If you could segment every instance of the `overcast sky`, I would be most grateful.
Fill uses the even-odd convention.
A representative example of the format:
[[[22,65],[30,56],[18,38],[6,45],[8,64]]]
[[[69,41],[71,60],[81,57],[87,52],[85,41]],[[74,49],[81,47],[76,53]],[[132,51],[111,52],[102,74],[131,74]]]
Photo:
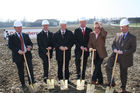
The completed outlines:
[[[25,17],[27,21],[34,21],[37,19],[55,19],[62,20],[60,19],[69,20],[76,20],[81,17],[92,18],[95,16],[100,18],[101,17],[109,17],[107,18],[114,17],[140,17],[140,0],[1,0],[0,3],[0,21],[5,21],[9,19],[12,20],[23,20]]]

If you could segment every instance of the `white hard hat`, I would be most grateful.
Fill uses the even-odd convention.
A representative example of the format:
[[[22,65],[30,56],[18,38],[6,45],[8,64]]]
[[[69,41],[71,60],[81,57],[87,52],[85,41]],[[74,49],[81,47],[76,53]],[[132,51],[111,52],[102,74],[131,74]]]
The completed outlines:
[[[84,17],[82,17],[78,20],[81,21],[86,21],[86,18]]]
[[[59,24],[67,24],[66,20],[60,20]]]
[[[15,21],[14,23],[14,27],[22,27],[22,25],[21,21]]]
[[[42,23],[42,25],[49,25],[49,21],[47,20],[43,20]]]
[[[125,26],[130,24],[128,20],[129,19],[122,19],[120,22],[120,26]]]

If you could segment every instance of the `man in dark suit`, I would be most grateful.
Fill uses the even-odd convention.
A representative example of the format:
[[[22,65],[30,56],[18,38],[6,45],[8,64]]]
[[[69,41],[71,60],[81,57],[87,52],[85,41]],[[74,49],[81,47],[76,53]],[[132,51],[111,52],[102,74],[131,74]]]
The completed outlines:
[[[82,73],[82,79],[85,79],[85,73],[86,69],[87,61],[89,54],[88,48],[89,36],[90,32],[92,32],[92,29],[91,29],[87,27],[86,26],[86,20],[83,16],[81,19],[80,17],[80,27],[75,29],[74,34],[75,40],[74,40],[76,45],[75,52],[75,60],[77,75],[77,79],[81,78],[80,77],[80,67],[81,59],[80,59],[82,55],[82,51],[83,49],[85,53],[84,54],[83,70]]]
[[[50,52],[50,59],[52,57],[53,47],[53,33],[48,30],[48,26],[49,24],[48,20],[43,20],[42,22],[43,30],[38,34],[37,35],[37,41],[39,49],[38,47],[38,49],[39,55],[43,62],[44,76],[44,81],[46,84],[46,80],[48,77],[48,49]]]
[[[106,67],[106,69],[108,80],[109,85],[111,81],[112,70],[114,63],[116,53],[118,53],[119,54],[118,59],[117,63],[118,62],[120,66],[120,75],[122,86],[121,84],[121,89],[122,89],[121,93],[125,93],[126,92],[125,88],[126,90],[127,77],[127,73],[128,67],[132,66],[133,64],[133,55],[136,50],[136,37],[133,35],[128,31],[129,29],[129,21],[126,19],[122,19],[120,23],[120,26],[122,33],[117,33],[117,34],[113,42],[112,46],[113,52],[108,60]],[[113,79],[112,87],[113,86],[115,86],[115,83]]]
[[[33,47],[33,45],[28,35],[24,33],[22,33],[22,23],[19,21],[15,21],[14,24],[14,28],[16,31],[15,33],[9,36],[8,47],[10,48],[12,52],[12,58],[14,63],[15,61],[16,66],[17,66],[19,78],[21,83],[21,87],[24,88],[26,87],[24,77],[24,59],[23,54],[25,54],[27,61],[27,62],[29,69],[31,75],[32,83],[34,83],[33,66],[32,68],[32,56],[31,51]],[[29,79],[27,80],[29,80],[29,84],[31,83]]]
[[[54,34],[54,45],[56,52],[56,58],[58,65],[58,78],[59,80],[63,79],[63,74],[62,70],[63,66],[63,53],[65,50],[65,79],[68,79],[68,83],[69,81],[69,62],[71,58],[71,49],[74,43],[74,39],[73,41],[74,37],[73,34],[70,30],[66,29],[66,22],[65,20],[61,20],[60,23],[60,25],[61,29]]]

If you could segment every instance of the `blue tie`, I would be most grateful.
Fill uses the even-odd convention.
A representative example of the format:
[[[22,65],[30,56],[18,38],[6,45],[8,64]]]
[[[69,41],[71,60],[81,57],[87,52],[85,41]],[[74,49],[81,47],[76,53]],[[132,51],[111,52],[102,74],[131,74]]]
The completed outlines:
[[[125,33],[123,36],[123,41],[125,38]]]

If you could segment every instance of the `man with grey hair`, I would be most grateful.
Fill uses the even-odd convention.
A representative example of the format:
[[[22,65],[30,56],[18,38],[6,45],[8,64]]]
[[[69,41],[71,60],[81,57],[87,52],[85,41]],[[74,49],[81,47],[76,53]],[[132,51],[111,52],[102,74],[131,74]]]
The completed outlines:
[[[86,69],[87,61],[89,54],[88,45],[89,39],[89,35],[91,31],[92,33],[92,29],[87,27],[86,26],[86,19],[87,18],[83,17],[79,19],[80,23],[80,27],[76,28],[74,32],[75,41],[74,39],[76,47],[75,48],[75,62],[77,74],[77,79],[80,79],[80,75],[81,75],[80,71],[81,61],[82,51],[84,51],[84,57],[83,64],[82,79],[85,79],[85,73]]]
[[[108,84],[106,85],[110,85],[111,81],[112,70],[114,63],[116,53],[117,55],[118,53],[118,58],[117,62],[119,63],[120,69],[120,76],[122,85],[121,86],[121,93],[125,93],[126,91],[127,76],[127,72],[128,68],[129,67],[133,65],[133,55],[136,50],[136,37],[129,32],[129,23],[128,19],[122,19],[120,22],[120,28],[122,32],[121,33],[117,33],[117,35],[116,35],[112,45],[112,48],[113,52],[107,62],[106,67],[107,76],[108,80]],[[115,83],[113,78],[113,81],[111,85],[111,86],[115,86]]]
[[[56,52],[56,58],[58,65],[58,79],[60,80],[64,78],[63,75],[63,69],[62,71],[63,67],[63,62],[64,64],[63,60],[64,62],[63,57],[64,57],[63,54],[65,50],[65,70],[64,68],[65,72],[65,79],[69,80],[68,81],[68,83],[70,83],[69,78],[69,62],[71,58],[71,49],[74,43],[74,37],[72,31],[68,30],[66,27],[67,22],[65,20],[61,20],[60,23],[60,28],[54,35],[54,39],[53,37],[54,43],[53,41]]]

